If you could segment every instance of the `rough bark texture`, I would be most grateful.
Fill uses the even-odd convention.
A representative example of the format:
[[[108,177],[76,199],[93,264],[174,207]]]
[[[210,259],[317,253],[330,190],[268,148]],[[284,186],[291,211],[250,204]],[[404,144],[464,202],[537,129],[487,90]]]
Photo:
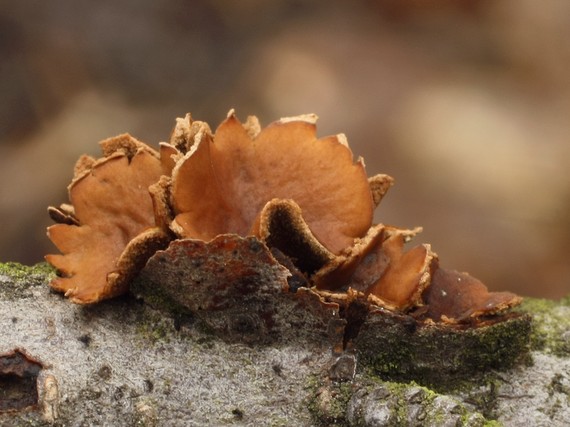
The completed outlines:
[[[340,381],[352,377],[354,358],[349,354],[331,354],[329,336],[300,328],[294,333],[260,344],[225,340],[209,331],[200,320],[185,312],[163,313],[129,296],[88,307],[75,305],[49,290],[47,283],[52,272],[44,265],[26,267],[16,264],[2,264],[0,268],[0,426],[81,426],[85,425],[160,426],[253,425],[266,426],[436,426],[531,425],[564,426],[570,418],[570,297],[559,302],[528,300],[521,309],[530,312],[535,319],[531,335],[531,351],[527,357],[518,358],[515,367],[475,372],[469,376],[449,378],[441,370],[441,381],[423,378],[420,370],[397,382],[390,374],[387,353],[382,356],[382,368],[366,361],[365,357],[357,358],[356,373],[352,381]],[[523,323],[513,322],[513,328],[525,333]],[[12,369],[17,363],[26,364],[19,370]],[[37,397],[30,384],[37,384]],[[21,409],[29,401],[38,403]],[[440,360],[443,366],[450,361]]]

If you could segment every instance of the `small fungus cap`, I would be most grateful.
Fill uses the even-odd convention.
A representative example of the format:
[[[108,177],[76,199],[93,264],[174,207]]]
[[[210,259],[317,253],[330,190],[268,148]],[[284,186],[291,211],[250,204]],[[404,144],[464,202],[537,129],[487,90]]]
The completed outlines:
[[[220,234],[233,233],[244,236],[250,234],[264,206],[273,199],[291,200],[299,206],[304,220],[318,241],[334,254],[351,245],[355,238],[363,236],[371,225],[374,206],[374,200],[362,160],[353,161],[353,156],[343,136],[316,137],[315,116],[311,115],[282,119],[260,130],[256,119],[250,118],[244,126],[231,111],[229,116],[217,129],[214,135],[204,132],[173,170],[171,198],[175,217],[172,228],[179,236],[209,240]]]
[[[492,316],[519,304],[523,300],[520,296],[507,292],[489,292],[487,288],[482,282],[466,273],[439,268],[434,273],[431,285],[425,292],[424,298],[428,307],[427,316],[432,319],[449,323],[458,323],[486,316]]]

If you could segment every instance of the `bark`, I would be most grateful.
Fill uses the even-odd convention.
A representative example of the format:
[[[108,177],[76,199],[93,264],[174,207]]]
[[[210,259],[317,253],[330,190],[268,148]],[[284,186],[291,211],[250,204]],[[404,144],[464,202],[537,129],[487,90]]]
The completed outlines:
[[[228,339],[188,312],[158,310],[131,295],[88,307],[72,304],[46,286],[53,272],[43,264],[31,267],[3,263],[0,268],[0,426],[81,426],[85,425],[160,426],[252,425],[285,426],[337,425],[342,426],[389,426],[393,425],[428,426],[487,425],[495,420],[501,425],[565,425],[570,416],[570,297],[560,301],[527,300],[520,309],[531,313],[535,321],[531,332],[519,318],[510,324],[509,332],[530,338],[530,353],[525,353],[525,339],[512,346],[516,355],[500,359],[507,362],[481,364],[489,353],[488,341],[472,337],[458,344],[446,337],[424,337],[426,345],[416,342],[423,337],[411,331],[413,364],[402,357],[402,348],[394,347],[394,351],[368,351],[367,341],[381,350],[382,335],[368,336],[357,352],[332,353],[330,339],[322,329],[303,328],[296,313],[294,329],[276,328],[270,340],[240,339],[239,332]],[[448,345],[451,352],[467,345],[474,358],[460,359],[470,369],[458,371],[440,347]],[[390,339],[407,333],[386,323]],[[297,307],[288,301],[279,318]],[[239,324],[233,330],[247,334],[248,325]],[[431,356],[433,369],[419,369]],[[441,345],[430,348],[427,342],[442,338]],[[361,328],[361,341],[370,329]]]

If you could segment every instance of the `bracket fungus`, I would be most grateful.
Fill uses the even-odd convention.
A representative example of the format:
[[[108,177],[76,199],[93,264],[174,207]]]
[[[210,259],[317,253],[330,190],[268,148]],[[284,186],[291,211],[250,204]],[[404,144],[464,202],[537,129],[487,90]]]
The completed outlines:
[[[404,247],[422,228],[404,229],[382,224],[373,224],[373,212],[394,181],[384,173],[368,178],[362,158],[354,159],[344,134],[317,138],[315,114],[281,119],[263,128],[254,116],[241,123],[232,110],[213,133],[207,123],[193,120],[190,114],[178,119],[168,143],[161,143],[159,152],[125,134],[102,142],[104,158],[81,157],[76,166],[75,176],[69,187],[70,204],[48,210],[57,224],[48,228],[48,236],[63,254],[45,256],[60,274],[50,284],[77,303],[90,304],[125,293],[137,275],[153,282],[151,293],[161,288],[170,299],[216,323],[216,312],[227,310],[258,316],[265,331],[271,330],[277,319],[268,310],[272,298],[297,298],[297,307],[314,307],[316,302],[326,308],[312,312],[346,326],[342,343],[332,343],[335,349],[349,348],[370,316],[386,315],[410,319],[417,325],[453,328],[471,328],[501,321],[508,309],[520,303],[521,298],[509,292],[494,293],[468,274],[443,269],[430,245],[424,243],[405,251]]]

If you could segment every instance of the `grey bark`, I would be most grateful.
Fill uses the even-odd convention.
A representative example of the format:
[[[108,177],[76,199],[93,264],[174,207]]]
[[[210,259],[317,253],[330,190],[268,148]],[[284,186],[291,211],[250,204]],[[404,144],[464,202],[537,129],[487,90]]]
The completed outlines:
[[[446,391],[431,389],[412,382],[400,383],[380,379],[356,361],[356,374],[353,379],[351,356],[333,357],[327,341],[302,331],[268,344],[229,343],[209,333],[191,318],[168,316],[128,296],[89,307],[74,305],[48,288],[49,270],[4,264],[0,269],[0,362],[19,349],[33,363],[42,364],[37,379],[37,403],[25,409],[6,410],[16,399],[34,397],[18,375],[12,374],[0,363],[0,426],[81,426],[94,425],[117,426],[206,426],[210,425],[301,426],[323,425],[378,426],[406,425],[415,426],[482,426],[495,419],[501,425],[564,426],[570,419],[570,325],[563,320],[570,318],[570,301],[551,303],[537,315],[531,360],[504,371],[489,371]],[[531,304],[529,310],[540,310]]]

